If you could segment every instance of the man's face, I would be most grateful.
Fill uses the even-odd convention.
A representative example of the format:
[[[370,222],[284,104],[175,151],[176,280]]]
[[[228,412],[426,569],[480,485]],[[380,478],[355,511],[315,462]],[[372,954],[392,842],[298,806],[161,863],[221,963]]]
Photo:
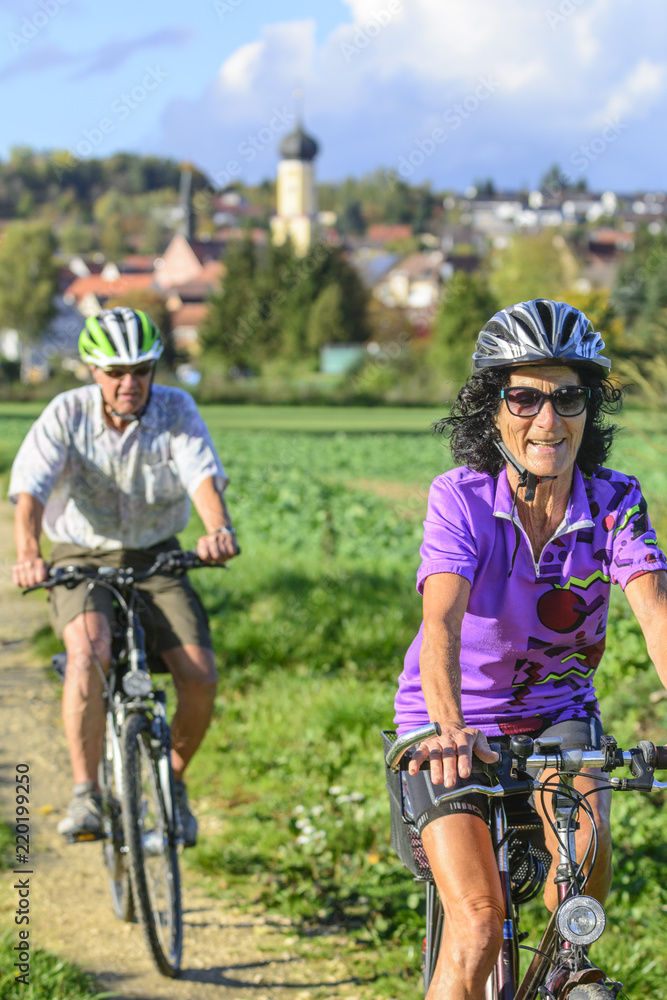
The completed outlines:
[[[146,403],[150,390],[151,378],[154,367],[154,362],[143,362],[137,365],[119,366],[114,366],[107,369],[91,366],[91,371],[94,381],[100,386],[104,402],[113,410],[120,414],[137,414]]]

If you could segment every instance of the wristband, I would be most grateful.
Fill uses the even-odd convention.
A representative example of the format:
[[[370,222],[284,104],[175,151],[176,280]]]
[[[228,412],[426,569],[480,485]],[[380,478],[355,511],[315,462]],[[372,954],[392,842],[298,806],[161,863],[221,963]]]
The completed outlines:
[[[210,533],[215,534],[220,533],[229,535],[236,538],[236,533],[235,529],[229,526],[221,526],[216,529]]]

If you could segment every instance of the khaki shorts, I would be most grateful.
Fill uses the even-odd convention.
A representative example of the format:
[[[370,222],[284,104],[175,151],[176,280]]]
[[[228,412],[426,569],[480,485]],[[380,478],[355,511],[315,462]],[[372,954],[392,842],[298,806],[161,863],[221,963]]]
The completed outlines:
[[[146,633],[146,649],[149,656],[159,657],[162,652],[186,645],[196,645],[212,649],[207,616],[198,596],[187,578],[159,573],[137,585],[140,597],[138,604],[140,619]],[[95,568],[101,566],[130,567],[143,572],[151,566],[157,553],[180,548],[177,539],[172,537],[148,549],[142,550],[90,550],[71,544],[54,544],[50,560],[54,567],[77,565]],[[53,588],[49,593],[51,624],[60,638],[66,625],[85,610],[102,612],[114,626],[117,621],[117,613],[112,594],[105,588],[98,586],[88,590],[88,583],[83,583],[70,590],[63,586]]]

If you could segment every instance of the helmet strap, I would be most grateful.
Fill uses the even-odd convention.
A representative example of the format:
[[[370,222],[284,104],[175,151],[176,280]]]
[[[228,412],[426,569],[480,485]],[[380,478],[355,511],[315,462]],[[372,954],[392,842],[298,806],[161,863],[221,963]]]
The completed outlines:
[[[154,368],[150,382],[148,395],[145,403],[137,413],[124,414],[114,410],[104,399],[102,394],[102,400],[103,406],[110,415],[127,423],[138,422],[145,413],[150,402],[154,378]]]
[[[523,487],[525,491],[523,499],[526,503],[534,503],[537,486],[543,481],[556,479],[558,476],[538,476],[530,471],[518,461],[501,440],[495,440],[494,443],[507,463],[510,464],[519,477],[515,499],[518,493],[518,489]]]

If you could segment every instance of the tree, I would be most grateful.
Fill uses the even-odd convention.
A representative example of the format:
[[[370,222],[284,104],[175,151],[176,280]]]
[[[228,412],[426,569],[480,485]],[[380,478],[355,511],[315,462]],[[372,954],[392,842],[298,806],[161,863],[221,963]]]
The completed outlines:
[[[503,306],[540,297],[555,299],[561,298],[563,288],[576,278],[577,264],[562,235],[546,230],[537,234],[515,235],[507,248],[496,253],[490,283],[495,296]]]
[[[269,360],[312,361],[316,358],[323,330],[334,331],[336,342],[362,342],[368,339],[369,331],[366,315],[368,295],[356,271],[344,256],[340,248],[317,243],[304,257],[297,257],[289,240],[281,246],[271,244],[258,252],[249,239],[231,247],[224,261],[227,271],[221,290],[211,297],[209,317],[201,333],[205,349],[223,356],[230,365],[254,369]],[[336,303],[335,318],[332,322],[324,318],[324,307],[321,302],[311,324],[311,315],[319,298],[332,285],[339,291],[330,292],[323,302]]]
[[[38,222],[27,223],[16,222],[7,226],[0,247],[0,327],[16,329],[25,341],[37,340],[55,314],[54,298],[57,292],[57,269],[53,257],[57,244],[50,227]]]
[[[255,250],[251,238],[232,243],[225,257],[224,263],[226,272],[223,277],[221,287],[209,297],[209,314],[200,332],[202,343],[205,350],[223,356],[231,365],[246,366],[252,364],[252,331],[248,319],[256,304],[256,298],[254,284],[257,265]]]
[[[342,306],[342,292],[341,287],[336,281],[325,287],[316,298],[309,312],[307,331],[307,344],[311,351],[318,351],[323,345],[347,342],[347,334]]]
[[[470,374],[471,360],[478,333],[488,320],[500,308],[483,275],[456,271],[450,281],[436,317],[433,335],[424,359],[440,381],[451,382],[453,397]]]

